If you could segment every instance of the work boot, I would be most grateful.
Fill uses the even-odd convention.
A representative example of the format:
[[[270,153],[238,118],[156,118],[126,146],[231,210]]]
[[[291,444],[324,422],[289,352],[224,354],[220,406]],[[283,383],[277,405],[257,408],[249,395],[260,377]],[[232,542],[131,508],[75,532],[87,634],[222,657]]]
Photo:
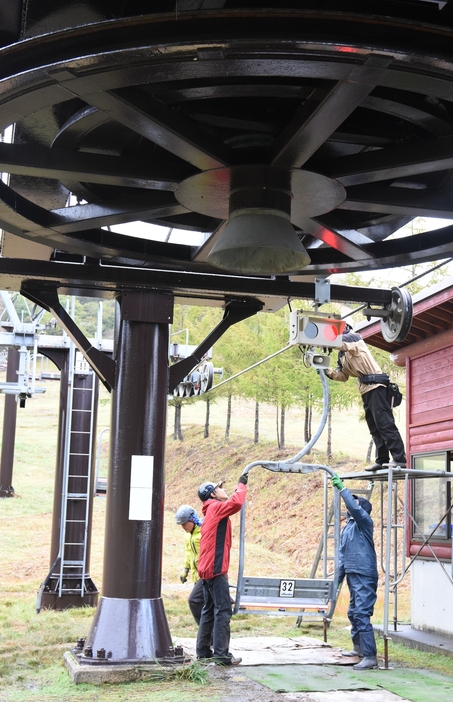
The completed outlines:
[[[365,466],[365,471],[375,471],[383,468],[384,467],[380,464],[376,462],[371,465],[366,467]]]
[[[361,652],[360,648],[354,646],[353,650],[349,651],[342,651],[341,655],[345,657],[356,657],[363,658],[363,654]]]
[[[367,670],[374,669],[378,668],[377,656],[364,656],[361,661],[353,666],[353,670]]]
[[[406,467],[406,462],[401,462],[393,460],[386,464],[389,467],[393,468],[397,467],[404,468]]]
[[[232,655],[227,656],[229,657],[223,658],[214,658],[214,662],[218,665],[229,666],[235,666],[239,665],[242,661],[242,657],[236,657]]]

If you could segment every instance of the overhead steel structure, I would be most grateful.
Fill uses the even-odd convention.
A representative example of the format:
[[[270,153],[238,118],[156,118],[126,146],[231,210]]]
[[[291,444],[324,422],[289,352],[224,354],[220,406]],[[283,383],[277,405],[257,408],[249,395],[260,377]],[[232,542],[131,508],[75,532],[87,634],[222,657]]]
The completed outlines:
[[[4,230],[0,275],[0,290],[18,290],[56,315],[114,395],[103,594],[82,658],[106,656],[110,662],[145,661],[174,656],[160,593],[166,396],[190,370],[190,360],[168,369],[168,329],[175,299],[225,307],[225,320],[213,336],[259,309],[275,310],[289,299],[314,298],[314,280],[337,272],[370,270],[449,257],[453,251],[453,227],[395,239],[390,235],[415,216],[453,218],[453,4],[418,0],[377,2],[186,0],[66,0],[3,0],[0,13],[0,131],[14,124],[13,143],[0,143],[0,226]],[[57,300],[59,292],[117,297],[119,308],[115,358],[104,359],[65,318]],[[331,299],[391,306],[391,291],[332,286]],[[122,232],[120,227],[135,220],[185,231],[183,243]],[[153,495],[142,513],[133,495]]]

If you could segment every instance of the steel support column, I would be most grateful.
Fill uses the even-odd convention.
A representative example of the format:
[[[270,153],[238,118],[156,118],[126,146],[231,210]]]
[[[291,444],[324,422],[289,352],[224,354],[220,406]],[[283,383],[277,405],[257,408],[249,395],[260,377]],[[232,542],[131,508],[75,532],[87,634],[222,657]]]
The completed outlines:
[[[161,586],[164,498],[164,464],[168,383],[168,359],[169,325],[172,321],[173,296],[161,293],[138,292],[119,295],[120,321],[116,344],[117,382],[112,394],[112,414],[102,595],[80,659],[84,662],[98,662],[103,656],[113,663],[149,663],[174,657],[171,637],[161,596]],[[144,513],[134,512],[134,482],[137,468],[145,485],[138,494]]]
[[[5,394],[3,427],[0,474],[0,497],[10,497],[14,496],[14,489],[12,486],[12,481],[14,457],[14,450],[16,429],[17,407],[16,395],[10,394]],[[17,383],[18,379],[17,372],[19,368],[20,354],[17,348],[9,347],[8,352],[6,382],[13,382]]]

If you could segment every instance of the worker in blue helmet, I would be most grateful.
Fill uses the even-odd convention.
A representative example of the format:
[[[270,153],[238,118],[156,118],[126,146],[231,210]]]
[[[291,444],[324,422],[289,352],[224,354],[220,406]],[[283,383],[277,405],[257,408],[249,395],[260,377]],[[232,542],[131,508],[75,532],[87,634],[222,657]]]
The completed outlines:
[[[245,501],[247,489],[248,475],[242,473],[230,498],[220,482],[205,482],[198,488],[198,496],[202,503],[203,521],[201,531],[200,554],[198,565],[198,572],[203,581],[204,603],[198,632],[196,648],[198,659],[210,659],[218,665],[231,666],[239,665],[243,659],[234,656],[229,650],[230,636],[230,623],[232,612],[228,578],[228,573],[232,540],[232,529],[230,517],[239,512]]]
[[[352,494],[343,484],[338,475],[334,474],[331,482],[340,493],[348,512],[348,518],[340,536],[338,586],[346,578],[350,596],[348,615],[351,625],[351,636],[354,650],[342,654],[346,656],[357,656],[362,659],[352,667],[356,670],[365,670],[378,668],[376,644],[371,619],[377,597],[378,571],[373,535],[374,525],[371,517],[372,505],[367,499]]]

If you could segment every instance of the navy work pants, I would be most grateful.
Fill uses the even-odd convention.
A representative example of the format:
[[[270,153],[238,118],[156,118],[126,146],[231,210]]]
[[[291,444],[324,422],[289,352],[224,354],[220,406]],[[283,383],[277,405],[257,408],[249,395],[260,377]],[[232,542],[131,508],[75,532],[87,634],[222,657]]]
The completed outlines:
[[[348,612],[348,617],[351,624],[351,637],[354,644],[359,646],[362,654],[366,657],[371,657],[376,656],[376,644],[372,625],[370,619],[374,611],[374,607],[377,597],[377,587],[378,579],[375,577],[371,577],[356,573],[346,573],[346,579],[350,595],[350,602]]]
[[[389,462],[391,452],[394,461],[398,463],[406,463],[404,443],[396,426],[392,410],[387,398],[387,387],[380,386],[362,395],[362,399],[365,412],[365,418],[370,432],[376,447],[376,462],[382,465]]]
[[[204,603],[203,581],[200,578],[195,584],[189,596],[188,601],[189,607],[194,618],[198,626],[201,618],[201,613]]]
[[[229,651],[230,635],[230,621],[232,614],[232,608],[227,575],[223,574],[207,580],[203,580],[204,604],[202,610],[197,639],[197,657],[202,658],[213,658],[220,663],[228,665],[232,656]],[[210,648],[211,640],[214,651]]]

